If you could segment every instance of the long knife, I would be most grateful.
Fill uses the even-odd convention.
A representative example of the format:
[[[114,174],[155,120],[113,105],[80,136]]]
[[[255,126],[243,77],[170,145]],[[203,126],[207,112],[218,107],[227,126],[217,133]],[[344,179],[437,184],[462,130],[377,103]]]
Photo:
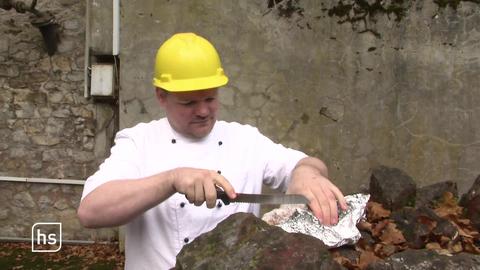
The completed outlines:
[[[236,193],[236,198],[234,199],[229,198],[227,194],[222,190],[217,188],[217,199],[222,200],[225,205],[232,203],[248,203],[271,204],[308,204],[309,202],[307,198],[302,195],[294,194],[256,194]]]

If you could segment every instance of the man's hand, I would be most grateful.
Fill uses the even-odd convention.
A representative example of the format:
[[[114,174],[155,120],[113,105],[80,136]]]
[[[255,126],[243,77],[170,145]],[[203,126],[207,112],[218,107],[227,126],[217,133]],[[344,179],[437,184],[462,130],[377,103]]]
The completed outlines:
[[[342,193],[328,178],[328,173],[325,165],[318,159],[310,157],[301,160],[292,173],[292,178],[286,193],[295,194],[302,194],[310,201],[309,206],[313,213],[318,218],[320,222],[326,225],[335,225],[338,221],[338,217],[337,200],[343,210],[347,210],[347,205]]]
[[[221,187],[232,200],[237,196],[234,189],[227,179],[215,171],[202,169],[190,168],[178,168],[171,171],[171,181],[172,187],[175,191],[185,195],[189,202],[199,206],[205,201],[208,208],[212,208],[216,206],[217,195],[215,186]]]

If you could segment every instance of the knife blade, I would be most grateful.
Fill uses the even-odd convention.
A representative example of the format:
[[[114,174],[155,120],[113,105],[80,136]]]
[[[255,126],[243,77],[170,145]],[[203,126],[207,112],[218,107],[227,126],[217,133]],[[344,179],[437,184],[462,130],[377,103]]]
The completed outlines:
[[[217,199],[220,199],[226,205],[233,203],[248,203],[271,204],[308,204],[309,202],[307,198],[302,195],[296,194],[256,194],[236,193],[236,198],[234,199],[229,198],[227,194],[224,191],[217,188]]]

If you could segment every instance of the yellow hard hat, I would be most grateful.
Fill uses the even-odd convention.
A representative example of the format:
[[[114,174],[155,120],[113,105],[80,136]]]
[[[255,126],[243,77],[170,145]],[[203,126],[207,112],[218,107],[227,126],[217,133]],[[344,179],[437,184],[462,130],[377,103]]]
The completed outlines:
[[[227,84],[228,80],[223,71],[218,53],[211,43],[204,38],[193,33],[179,33],[174,35],[162,44],[158,50],[156,56],[155,69],[153,83],[154,86],[173,92],[200,90],[210,89],[222,86]]]

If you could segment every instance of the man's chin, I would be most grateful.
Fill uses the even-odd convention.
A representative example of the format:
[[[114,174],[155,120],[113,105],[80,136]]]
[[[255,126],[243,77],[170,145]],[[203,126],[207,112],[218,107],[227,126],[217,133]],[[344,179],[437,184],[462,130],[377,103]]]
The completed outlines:
[[[197,127],[194,129],[192,129],[190,133],[191,137],[198,139],[201,139],[205,137],[210,133],[213,128],[213,126],[207,125],[209,126]]]

